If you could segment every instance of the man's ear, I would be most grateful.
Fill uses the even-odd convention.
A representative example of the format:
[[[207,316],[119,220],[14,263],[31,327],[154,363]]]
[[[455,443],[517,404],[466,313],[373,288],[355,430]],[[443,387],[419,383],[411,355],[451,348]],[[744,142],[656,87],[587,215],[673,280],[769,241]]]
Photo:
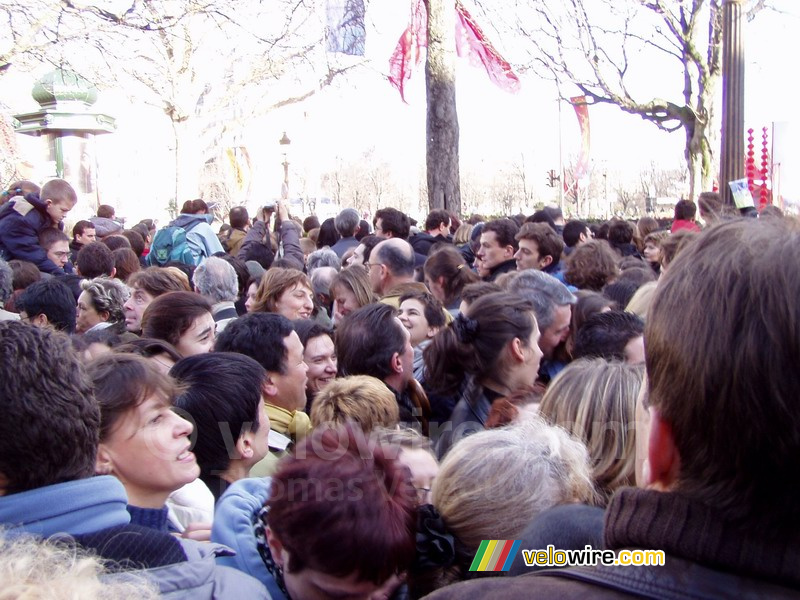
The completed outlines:
[[[109,278],[113,278],[112,279],[115,277],[116,273],[117,272],[116,267],[112,267],[111,274],[110,272]]]
[[[108,448],[105,443],[100,443],[98,446],[95,469],[95,473],[99,475],[110,475],[113,471],[113,461]]]
[[[506,257],[510,259],[511,258],[515,255],[516,251],[512,245],[509,245],[505,247],[505,251]]]
[[[237,454],[237,458],[247,460],[252,459],[255,452],[253,446],[253,439],[255,435],[252,431],[248,431],[242,434],[236,441],[235,446]]]
[[[392,355],[390,363],[393,372],[397,374],[403,374],[403,367],[401,355],[397,352]]]
[[[553,263],[553,258],[550,254],[540,258],[540,267],[543,269],[547,267]]]
[[[276,397],[278,393],[278,389],[274,381],[272,373],[268,372],[265,378],[262,383],[261,388],[262,397],[269,399]]]
[[[675,442],[671,425],[665,421],[654,407],[649,407],[650,423],[648,447],[648,458],[649,470],[645,482],[648,487],[665,491],[671,489],[677,481],[680,471],[680,457]]]

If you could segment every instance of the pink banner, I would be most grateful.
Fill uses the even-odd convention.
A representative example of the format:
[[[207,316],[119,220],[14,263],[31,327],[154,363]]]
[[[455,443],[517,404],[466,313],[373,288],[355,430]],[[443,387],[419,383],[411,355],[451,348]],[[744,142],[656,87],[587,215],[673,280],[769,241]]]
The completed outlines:
[[[579,181],[588,178],[590,165],[589,161],[590,153],[590,126],[588,108],[585,96],[577,96],[570,98],[570,102],[573,106],[578,120],[581,136],[581,149],[578,161],[575,168],[575,179]]]

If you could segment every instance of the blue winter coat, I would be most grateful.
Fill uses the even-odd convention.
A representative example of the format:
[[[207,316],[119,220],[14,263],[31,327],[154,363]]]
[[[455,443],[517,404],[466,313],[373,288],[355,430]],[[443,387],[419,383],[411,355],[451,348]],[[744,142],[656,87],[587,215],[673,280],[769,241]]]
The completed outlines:
[[[39,234],[46,229],[56,226],[46,211],[46,204],[34,194],[28,194],[25,198],[18,196],[14,197],[0,209],[0,256],[6,260],[18,259],[34,263],[41,271],[55,275],[63,275],[65,271],[47,258],[46,252],[39,244]]]

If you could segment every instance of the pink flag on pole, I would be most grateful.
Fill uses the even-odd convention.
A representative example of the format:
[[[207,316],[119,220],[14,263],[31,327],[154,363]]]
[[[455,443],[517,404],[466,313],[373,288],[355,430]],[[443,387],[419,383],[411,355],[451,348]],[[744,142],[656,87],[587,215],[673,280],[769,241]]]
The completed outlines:
[[[588,177],[590,164],[590,126],[588,108],[585,96],[577,96],[570,98],[570,102],[573,106],[578,120],[581,136],[581,150],[578,161],[575,168],[575,179],[580,182]]]

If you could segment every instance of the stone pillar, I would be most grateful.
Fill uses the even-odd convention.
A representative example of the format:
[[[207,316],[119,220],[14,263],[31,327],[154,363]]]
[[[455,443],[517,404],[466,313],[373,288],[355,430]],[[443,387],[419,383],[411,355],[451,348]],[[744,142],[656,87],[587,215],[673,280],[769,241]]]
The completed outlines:
[[[733,206],[733,196],[728,183],[745,177],[744,166],[745,154],[744,131],[744,54],[742,0],[724,0],[722,22],[722,76],[723,98],[719,185],[723,203]]]

